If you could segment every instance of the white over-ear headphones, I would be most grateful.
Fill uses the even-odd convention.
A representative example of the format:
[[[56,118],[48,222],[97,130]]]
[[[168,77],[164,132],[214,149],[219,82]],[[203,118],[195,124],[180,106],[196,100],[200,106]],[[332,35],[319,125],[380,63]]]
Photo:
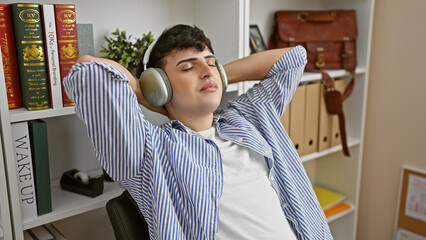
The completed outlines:
[[[143,94],[149,105],[153,107],[159,107],[163,106],[169,102],[172,98],[173,92],[169,79],[166,73],[163,69],[159,68],[146,68],[152,51],[158,39],[157,39],[149,45],[145,53],[142,61],[144,69],[139,79],[140,86]],[[223,92],[225,92],[228,85],[227,77],[224,69],[222,65],[216,60],[216,66],[220,74],[223,88]]]

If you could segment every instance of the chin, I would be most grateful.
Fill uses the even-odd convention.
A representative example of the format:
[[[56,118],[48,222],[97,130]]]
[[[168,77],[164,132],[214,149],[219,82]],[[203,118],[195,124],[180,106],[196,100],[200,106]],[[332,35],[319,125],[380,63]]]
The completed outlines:
[[[211,101],[210,99],[210,101],[204,104],[204,109],[209,110],[207,111],[212,112],[216,111],[216,110],[220,105],[220,100],[216,101]]]

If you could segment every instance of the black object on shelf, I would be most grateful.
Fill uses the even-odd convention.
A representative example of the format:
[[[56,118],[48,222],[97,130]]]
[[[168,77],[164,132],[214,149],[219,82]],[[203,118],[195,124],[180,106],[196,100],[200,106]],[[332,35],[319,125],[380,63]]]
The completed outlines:
[[[108,182],[114,182],[114,181],[107,173],[103,168],[103,176],[105,181]]]
[[[88,196],[93,198],[103,193],[104,184],[104,180],[102,175],[94,177],[89,177],[87,182],[75,176],[79,171],[75,169],[71,169],[71,170],[64,172],[60,180],[61,189]]]

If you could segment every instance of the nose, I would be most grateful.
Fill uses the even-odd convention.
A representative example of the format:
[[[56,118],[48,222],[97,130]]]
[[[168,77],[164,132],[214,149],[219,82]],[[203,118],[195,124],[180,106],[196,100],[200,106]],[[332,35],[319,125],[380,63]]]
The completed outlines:
[[[205,62],[201,65],[200,72],[201,70],[200,75],[201,79],[207,79],[212,77],[213,75],[213,70],[214,68],[209,65],[209,64]]]

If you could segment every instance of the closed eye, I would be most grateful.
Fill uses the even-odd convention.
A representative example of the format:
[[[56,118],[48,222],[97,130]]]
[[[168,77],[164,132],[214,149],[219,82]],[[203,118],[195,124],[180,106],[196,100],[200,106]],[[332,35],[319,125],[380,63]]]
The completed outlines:
[[[206,61],[209,66],[211,67],[215,67],[216,66],[215,61],[215,60],[212,56],[211,58],[207,58],[207,61]]]
[[[193,67],[189,67],[182,70],[182,71],[186,72],[192,69],[193,69]]]

